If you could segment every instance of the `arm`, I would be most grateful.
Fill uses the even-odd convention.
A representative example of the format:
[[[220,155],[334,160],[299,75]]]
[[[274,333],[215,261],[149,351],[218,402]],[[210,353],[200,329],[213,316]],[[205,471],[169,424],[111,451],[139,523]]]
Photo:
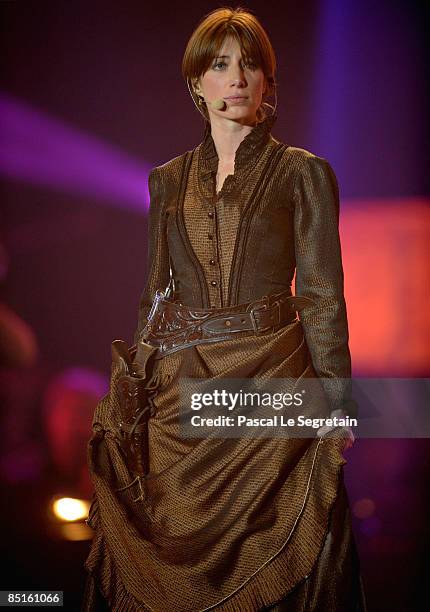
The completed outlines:
[[[156,290],[160,289],[164,290],[168,284],[170,275],[169,272],[169,258],[166,225],[166,221],[163,209],[164,199],[162,193],[162,185],[158,170],[155,168],[150,172],[148,180],[150,199],[150,203],[148,217],[148,244],[147,267],[149,271],[146,284],[140,298],[138,321],[138,326],[134,336],[134,343],[137,343],[139,333],[146,323],[148,313],[149,313]]]
[[[312,155],[304,158],[296,180],[294,192],[294,223],[296,270],[296,294],[307,296],[315,300],[316,304],[302,311],[300,317],[316,374],[320,379],[331,405],[331,410],[341,409],[351,416],[356,416],[357,404],[351,397],[351,358],[348,343],[349,337],[346,307],[344,296],[344,279],[339,232],[339,192],[336,177],[330,165],[326,160]]]

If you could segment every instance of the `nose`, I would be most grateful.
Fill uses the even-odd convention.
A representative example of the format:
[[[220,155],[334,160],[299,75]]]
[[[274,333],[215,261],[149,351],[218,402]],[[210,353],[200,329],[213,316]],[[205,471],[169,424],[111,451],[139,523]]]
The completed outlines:
[[[246,82],[244,74],[244,70],[240,64],[234,65],[232,63],[230,78],[231,76],[232,85],[243,87],[247,86],[246,85]]]

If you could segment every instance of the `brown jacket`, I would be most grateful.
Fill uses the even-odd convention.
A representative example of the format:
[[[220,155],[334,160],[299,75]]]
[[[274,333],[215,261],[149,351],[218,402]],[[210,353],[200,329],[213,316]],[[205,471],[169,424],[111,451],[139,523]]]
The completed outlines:
[[[150,201],[148,239],[148,255],[149,275],[140,301],[139,320],[135,341],[144,325],[156,290],[165,289],[169,281],[169,259],[175,283],[175,297],[185,305],[207,308],[241,304],[290,287],[296,270],[295,294],[311,297],[317,305],[302,312],[300,316],[313,365],[332,403],[332,410],[341,407],[351,416],[357,415],[357,405],[351,397],[351,363],[346,305],[344,297],[344,280],[339,233],[339,189],[333,169],[327,161],[304,149],[284,144],[273,137],[270,130],[277,117],[272,115],[252,130],[241,143],[236,153],[234,175],[227,176],[220,192],[216,194],[216,177],[218,158],[208,123],[202,142],[195,148],[152,170],[149,177]]]

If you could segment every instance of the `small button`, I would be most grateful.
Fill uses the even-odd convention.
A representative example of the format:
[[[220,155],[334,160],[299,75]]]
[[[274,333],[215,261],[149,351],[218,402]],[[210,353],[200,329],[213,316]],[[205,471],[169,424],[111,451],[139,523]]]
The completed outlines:
[[[226,326],[229,327],[230,327],[232,323],[231,324],[231,320],[226,320],[225,323]]]
[[[208,213],[208,217],[211,218],[215,217],[214,216],[214,213],[211,209]]]
[[[211,282],[212,287],[213,286],[217,286],[217,281],[213,280]]]
[[[208,239],[211,240],[213,239],[213,235],[212,234],[208,234]]]
[[[210,265],[215,265],[216,261],[214,259],[210,259],[209,262]]]

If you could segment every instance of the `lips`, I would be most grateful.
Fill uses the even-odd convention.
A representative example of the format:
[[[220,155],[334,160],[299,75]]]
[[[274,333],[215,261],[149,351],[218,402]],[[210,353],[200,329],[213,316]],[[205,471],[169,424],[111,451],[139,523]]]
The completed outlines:
[[[233,106],[244,105],[247,100],[247,97],[243,96],[245,97],[230,97],[225,99],[225,101],[229,106]]]
[[[244,99],[248,98],[246,97],[248,96],[235,95],[236,96],[230,96],[223,99],[227,100]]]

